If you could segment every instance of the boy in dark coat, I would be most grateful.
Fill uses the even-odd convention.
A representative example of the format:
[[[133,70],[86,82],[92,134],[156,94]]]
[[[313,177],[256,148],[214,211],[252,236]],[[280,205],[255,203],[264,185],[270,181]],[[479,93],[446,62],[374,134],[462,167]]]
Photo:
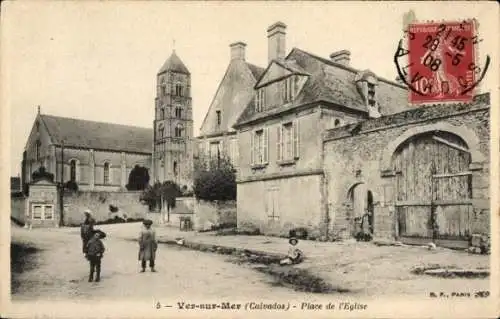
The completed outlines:
[[[86,249],[86,257],[89,261],[90,265],[90,272],[88,281],[91,282],[94,280],[94,271],[96,274],[95,281],[98,282],[100,281],[101,262],[105,249],[105,248],[100,238],[105,238],[105,234],[101,231],[95,230],[92,238],[88,241]]]
[[[144,227],[141,231],[138,241],[139,243],[139,251],[138,258],[141,262],[141,272],[145,272],[146,266],[146,262],[149,261],[149,265],[152,272],[155,272],[155,259],[157,247],[156,235],[154,229],[151,228],[152,223],[151,219],[143,221]]]
[[[85,210],[84,215],[85,213],[85,219],[81,226],[81,232],[82,246],[83,254],[86,254],[87,244],[92,237],[94,233],[93,231],[93,227],[96,221],[92,218],[90,210]]]

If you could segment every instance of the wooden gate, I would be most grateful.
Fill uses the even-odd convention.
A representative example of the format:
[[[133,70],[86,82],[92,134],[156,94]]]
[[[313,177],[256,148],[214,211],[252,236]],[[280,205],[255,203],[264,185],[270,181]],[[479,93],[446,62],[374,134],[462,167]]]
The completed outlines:
[[[395,205],[400,239],[405,243],[412,244],[421,244],[433,241],[440,245],[450,247],[467,247],[470,233],[470,216],[472,212],[471,201],[471,173],[468,169],[470,161],[470,153],[464,141],[455,135],[444,132],[433,132],[415,136],[408,140],[397,149],[393,157],[393,163],[396,173],[396,198]]]

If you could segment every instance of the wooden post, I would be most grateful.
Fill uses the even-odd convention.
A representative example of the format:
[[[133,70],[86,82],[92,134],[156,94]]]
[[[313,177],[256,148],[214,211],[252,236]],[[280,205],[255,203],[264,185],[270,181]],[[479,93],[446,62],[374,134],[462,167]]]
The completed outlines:
[[[61,171],[60,192],[59,191],[60,199],[59,203],[60,205],[60,216],[59,225],[61,228],[64,224],[64,206],[63,202],[64,198],[64,141],[62,141],[61,146]]]

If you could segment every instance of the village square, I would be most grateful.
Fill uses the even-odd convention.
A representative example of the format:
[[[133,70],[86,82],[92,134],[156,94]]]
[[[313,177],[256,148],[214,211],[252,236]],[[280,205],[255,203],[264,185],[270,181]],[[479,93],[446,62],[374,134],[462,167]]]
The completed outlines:
[[[267,52],[265,64],[249,62],[247,49],[254,45],[243,38],[225,44],[227,52],[225,72],[214,75],[220,79],[196,135],[193,115],[199,111],[192,79],[205,75],[194,73],[179,47],[174,46],[150,77],[155,90],[150,107],[155,113],[148,128],[45,113],[45,105],[33,105],[34,121],[24,124],[30,128],[22,155],[19,176],[11,178],[11,286],[12,301],[102,300],[110,297],[122,300],[150,299],[152,304],[186,302],[210,298],[228,302],[255,296],[254,308],[267,308],[275,301],[300,299],[306,309],[322,296],[377,298],[381,296],[415,296],[429,299],[443,294],[457,297],[488,297],[490,286],[490,92],[478,92],[467,101],[416,106],[409,104],[409,87],[394,73],[393,79],[379,76],[376,64],[371,69],[358,68],[348,47],[335,43],[339,49],[327,56],[288,43],[300,30],[290,29],[285,20],[254,24]],[[403,28],[417,19],[411,11],[401,19]],[[365,306],[352,304],[345,309]],[[263,305],[260,300],[273,300]]]

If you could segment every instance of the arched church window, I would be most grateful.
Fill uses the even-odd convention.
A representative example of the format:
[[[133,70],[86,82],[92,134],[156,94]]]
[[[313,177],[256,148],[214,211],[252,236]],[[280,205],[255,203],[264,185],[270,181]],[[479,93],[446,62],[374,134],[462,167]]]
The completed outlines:
[[[109,162],[105,162],[103,168],[103,183],[106,185],[110,184],[110,164]]]
[[[41,144],[40,140],[37,140],[35,144],[35,156],[36,160],[39,160],[40,158],[40,152]]]
[[[76,182],[77,178],[77,161],[73,159],[73,160],[70,161],[70,181],[75,182]]]

